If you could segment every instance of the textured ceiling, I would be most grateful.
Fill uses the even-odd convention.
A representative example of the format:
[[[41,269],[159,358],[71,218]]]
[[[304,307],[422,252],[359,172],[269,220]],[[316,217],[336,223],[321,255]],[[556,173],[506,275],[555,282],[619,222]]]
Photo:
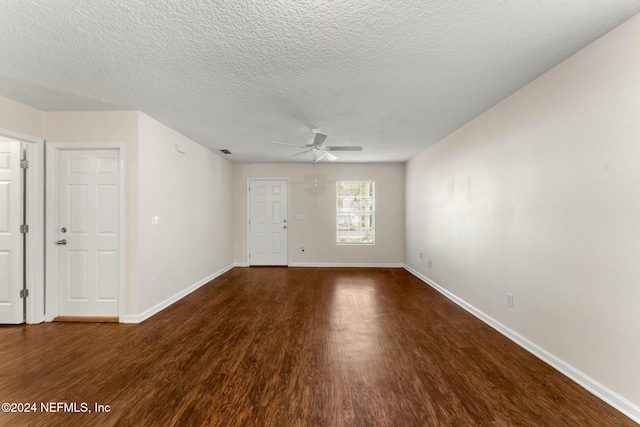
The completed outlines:
[[[360,153],[338,153],[340,161],[404,161],[429,146],[586,45],[640,11],[640,0],[339,0],[263,1],[145,0],[0,0],[0,94],[47,111],[133,109],[143,112],[213,150],[228,148],[234,153],[226,158],[239,162],[301,161],[293,147],[270,145],[270,141],[305,143],[313,126],[328,134],[327,145],[363,145]]]

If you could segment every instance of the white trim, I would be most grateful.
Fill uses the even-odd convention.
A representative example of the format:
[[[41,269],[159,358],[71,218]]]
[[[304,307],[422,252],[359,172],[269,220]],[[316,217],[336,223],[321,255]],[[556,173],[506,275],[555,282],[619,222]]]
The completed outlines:
[[[288,265],[290,267],[352,267],[357,268],[361,267],[384,268],[403,268],[405,264],[399,263],[315,263],[307,262],[301,263],[293,262]]]
[[[381,268],[403,268],[405,264],[399,263],[320,263],[306,262],[302,263],[294,262],[290,262],[286,267],[349,267],[358,268],[362,267]],[[234,267],[249,267],[250,265],[244,262],[234,262]]]
[[[107,149],[118,150],[119,185],[119,210],[118,217],[120,226],[118,247],[119,255],[118,315],[123,315],[125,303],[126,239],[126,179],[125,144],[109,142],[93,142],[81,143],[47,142],[46,147],[46,219],[46,242],[52,242],[56,240],[56,224],[58,208],[58,201],[59,175],[57,166],[61,150],[96,150]],[[58,274],[57,268],[58,264],[57,250],[47,251],[45,244],[46,278],[46,307],[44,321],[51,321],[58,316],[59,310],[58,300],[59,290],[57,278]]]
[[[44,309],[45,305],[44,239],[45,221],[45,213],[44,199],[45,194],[44,181],[44,139],[13,131],[0,127],[0,136],[27,143],[27,154],[30,166],[27,170],[26,202],[27,206],[27,224],[31,227],[26,236],[26,262],[28,267],[26,272],[27,286],[29,293],[27,300],[27,309],[26,324],[33,324],[42,323],[45,319]]]
[[[58,198],[54,196],[54,191],[57,196],[56,188],[58,188],[58,174],[55,172],[54,163],[58,163],[58,151],[50,143],[46,143],[46,176],[45,180],[46,188],[46,198],[45,202],[46,208],[45,220],[46,224],[46,231],[45,242],[53,242],[55,239],[54,228],[55,224],[53,212],[58,212]],[[47,245],[45,245],[46,276],[45,280],[46,284],[45,307],[45,321],[52,321],[58,314],[58,288],[57,284],[58,270],[58,260],[57,251],[51,251],[47,249]]]
[[[1,136],[20,141],[30,143],[40,143],[45,142],[43,138],[34,137],[29,135],[3,128],[0,128],[0,134]]]
[[[45,159],[44,152],[44,139],[39,143],[27,143],[27,153],[29,164],[27,171],[27,193],[26,197],[27,217],[27,224],[31,225],[26,237],[27,250],[26,258],[27,272],[26,270],[27,288],[31,291],[27,300],[27,313],[26,320],[28,324],[37,324],[45,321],[45,258],[44,247],[45,225],[44,184]]]
[[[286,181],[287,185],[287,219],[291,218],[290,211],[291,213],[291,185],[290,178],[285,177],[263,178],[255,178],[247,177],[246,206],[246,236],[247,240],[246,245],[246,265],[251,266],[250,253],[251,248],[250,241],[251,237],[250,232],[250,206],[251,202],[250,197],[250,191],[251,181]],[[289,262],[290,256],[290,234],[291,226],[290,228],[291,221],[289,221],[287,231],[287,263]]]
[[[517,344],[554,368],[596,396],[636,422],[640,424],[640,406],[635,404],[556,356],[514,331],[468,303],[412,268],[405,264],[404,268],[418,278],[467,311]]]
[[[120,316],[119,321],[122,323],[140,323],[163,310],[196,290],[206,284],[220,276],[235,267],[234,264],[230,264],[217,272],[200,280],[192,285],[139,314],[137,315],[130,315]]]

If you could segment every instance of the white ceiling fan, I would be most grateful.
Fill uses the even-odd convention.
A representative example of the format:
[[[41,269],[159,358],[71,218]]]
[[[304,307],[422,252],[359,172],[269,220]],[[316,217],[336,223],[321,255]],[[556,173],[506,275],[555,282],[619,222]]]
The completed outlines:
[[[324,159],[331,161],[333,161],[338,158],[329,151],[362,151],[362,146],[325,146],[324,143],[327,137],[327,134],[320,133],[318,129],[314,128],[311,131],[314,136],[313,140],[304,145],[300,145],[278,142],[271,142],[274,144],[290,146],[301,148],[304,150],[294,155],[303,155],[311,152],[313,161],[317,162]]]

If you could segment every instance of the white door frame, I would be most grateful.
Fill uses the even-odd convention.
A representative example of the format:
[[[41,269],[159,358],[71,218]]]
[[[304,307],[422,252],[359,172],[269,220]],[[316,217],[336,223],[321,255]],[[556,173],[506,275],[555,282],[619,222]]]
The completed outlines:
[[[291,206],[291,200],[290,196],[291,192],[290,178],[274,177],[276,178],[247,178],[247,189],[246,193],[247,197],[247,221],[246,225],[247,227],[246,232],[247,236],[246,253],[246,265],[250,266],[251,264],[249,256],[251,249],[251,243],[250,226],[249,222],[251,217],[251,212],[250,193],[249,189],[253,181],[259,182],[260,181],[287,181],[287,217],[289,220],[287,227],[288,227],[287,238],[287,266],[289,263],[291,225],[290,216]]]
[[[118,215],[119,227],[118,243],[119,259],[118,306],[118,315],[121,319],[124,314],[124,290],[126,261],[125,252],[126,230],[125,214],[126,210],[125,201],[125,145],[121,143],[105,143],[46,143],[46,204],[47,208],[46,217],[46,242],[45,249],[51,249],[57,238],[57,229],[59,209],[58,203],[59,197],[59,159],[61,150],[91,150],[114,149],[119,151],[118,167],[119,171],[118,185],[119,209]],[[59,315],[58,250],[46,250],[46,302],[45,321],[51,321]]]
[[[26,283],[29,293],[26,303],[26,324],[36,324],[45,321],[45,286],[44,263],[44,233],[45,225],[44,214],[45,210],[44,201],[44,139],[35,137],[6,129],[0,127],[0,136],[26,143],[29,166],[27,170],[26,195],[26,215],[29,231],[26,235]]]

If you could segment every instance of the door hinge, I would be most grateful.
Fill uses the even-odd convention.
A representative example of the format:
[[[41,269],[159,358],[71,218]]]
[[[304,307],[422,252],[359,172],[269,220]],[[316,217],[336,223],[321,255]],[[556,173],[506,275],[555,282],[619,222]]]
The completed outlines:
[[[19,294],[21,299],[28,297],[29,294],[28,289],[21,289]]]
[[[249,252],[248,257],[251,258],[251,254]]]
[[[250,192],[251,191],[251,187],[248,187],[248,191]]]
[[[20,163],[20,167],[23,169],[27,169],[29,166],[29,161],[27,160],[21,160]]]
[[[29,226],[27,225],[20,225],[20,233],[25,234],[29,232]]]

